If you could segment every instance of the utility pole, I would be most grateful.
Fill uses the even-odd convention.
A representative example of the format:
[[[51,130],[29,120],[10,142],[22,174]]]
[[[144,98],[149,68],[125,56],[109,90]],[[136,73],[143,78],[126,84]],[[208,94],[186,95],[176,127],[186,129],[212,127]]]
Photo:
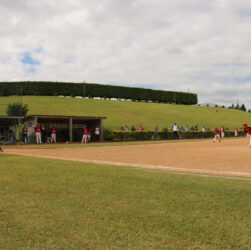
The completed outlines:
[[[85,80],[83,83],[83,96],[85,99]]]
[[[22,86],[21,88],[21,102],[20,115],[22,118],[22,109],[23,105],[22,94]]]

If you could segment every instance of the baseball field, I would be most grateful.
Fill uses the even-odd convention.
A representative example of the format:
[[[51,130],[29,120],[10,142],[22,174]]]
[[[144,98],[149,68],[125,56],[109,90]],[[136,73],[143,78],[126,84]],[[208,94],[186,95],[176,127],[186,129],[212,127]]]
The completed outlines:
[[[74,161],[90,163],[115,165],[120,166],[127,166],[148,169],[153,169],[166,170],[190,173],[219,175],[228,176],[241,176],[251,178],[251,148],[248,147],[249,143],[249,138],[240,139],[227,139],[220,142],[213,143],[212,140],[183,141],[183,142],[172,141],[165,143],[143,144],[134,145],[134,143],[116,145],[116,143],[104,144],[95,144],[90,147],[85,145],[73,144],[73,148],[69,144],[59,147],[50,148],[39,146],[32,148],[32,146],[24,146],[10,147],[4,151],[9,154],[16,154],[26,156]]]
[[[82,145],[78,144],[44,145],[21,145],[5,147],[4,152],[0,154],[0,249],[251,249],[251,150],[248,146],[248,138],[224,140],[220,143],[214,143],[210,140],[144,143],[111,143]]]

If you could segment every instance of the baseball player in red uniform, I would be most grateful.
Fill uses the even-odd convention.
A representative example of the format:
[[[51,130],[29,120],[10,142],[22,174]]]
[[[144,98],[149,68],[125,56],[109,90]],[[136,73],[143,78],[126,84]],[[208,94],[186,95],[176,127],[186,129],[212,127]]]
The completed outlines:
[[[87,143],[88,131],[87,127],[85,126],[84,125],[83,132],[82,143]]]
[[[221,143],[220,136],[220,132],[218,128],[215,128],[214,131],[214,138],[213,142],[215,143],[218,138],[219,143],[220,141]]]
[[[225,134],[225,130],[223,125],[220,130],[221,138],[224,138]]]
[[[39,123],[37,123],[35,127],[36,142],[38,144],[42,144],[41,135],[41,128]]]
[[[243,123],[243,128],[245,132],[250,139],[249,145],[251,148],[251,127],[248,127],[248,125],[246,122],[244,125]]]
[[[53,127],[51,130],[51,143],[55,142],[56,144],[56,128]]]

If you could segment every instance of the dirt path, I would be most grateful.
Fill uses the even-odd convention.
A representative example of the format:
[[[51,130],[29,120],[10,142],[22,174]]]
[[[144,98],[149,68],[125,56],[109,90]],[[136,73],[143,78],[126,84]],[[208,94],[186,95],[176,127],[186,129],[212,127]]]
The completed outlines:
[[[251,177],[251,148],[248,147],[248,139],[237,139],[225,140],[220,143],[212,143],[212,141],[195,141],[159,144],[135,145],[117,146],[95,147],[68,148],[48,149],[35,149],[15,148],[6,149],[6,153],[26,155],[40,157],[70,160],[105,164],[122,165],[136,167],[141,167],[155,169],[162,169],[187,172],[193,172],[213,174],[243,176]]]

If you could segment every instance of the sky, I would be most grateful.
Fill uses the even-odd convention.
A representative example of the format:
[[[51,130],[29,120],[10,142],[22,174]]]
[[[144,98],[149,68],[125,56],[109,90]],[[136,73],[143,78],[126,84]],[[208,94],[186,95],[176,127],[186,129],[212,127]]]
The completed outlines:
[[[251,106],[251,1],[241,0],[90,0],[0,0],[0,81],[58,81],[103,83],[107,84],[189,92],[198,93],[199,103],[213,103],[227,105],[239,103],[244,103],[247,107]]]

